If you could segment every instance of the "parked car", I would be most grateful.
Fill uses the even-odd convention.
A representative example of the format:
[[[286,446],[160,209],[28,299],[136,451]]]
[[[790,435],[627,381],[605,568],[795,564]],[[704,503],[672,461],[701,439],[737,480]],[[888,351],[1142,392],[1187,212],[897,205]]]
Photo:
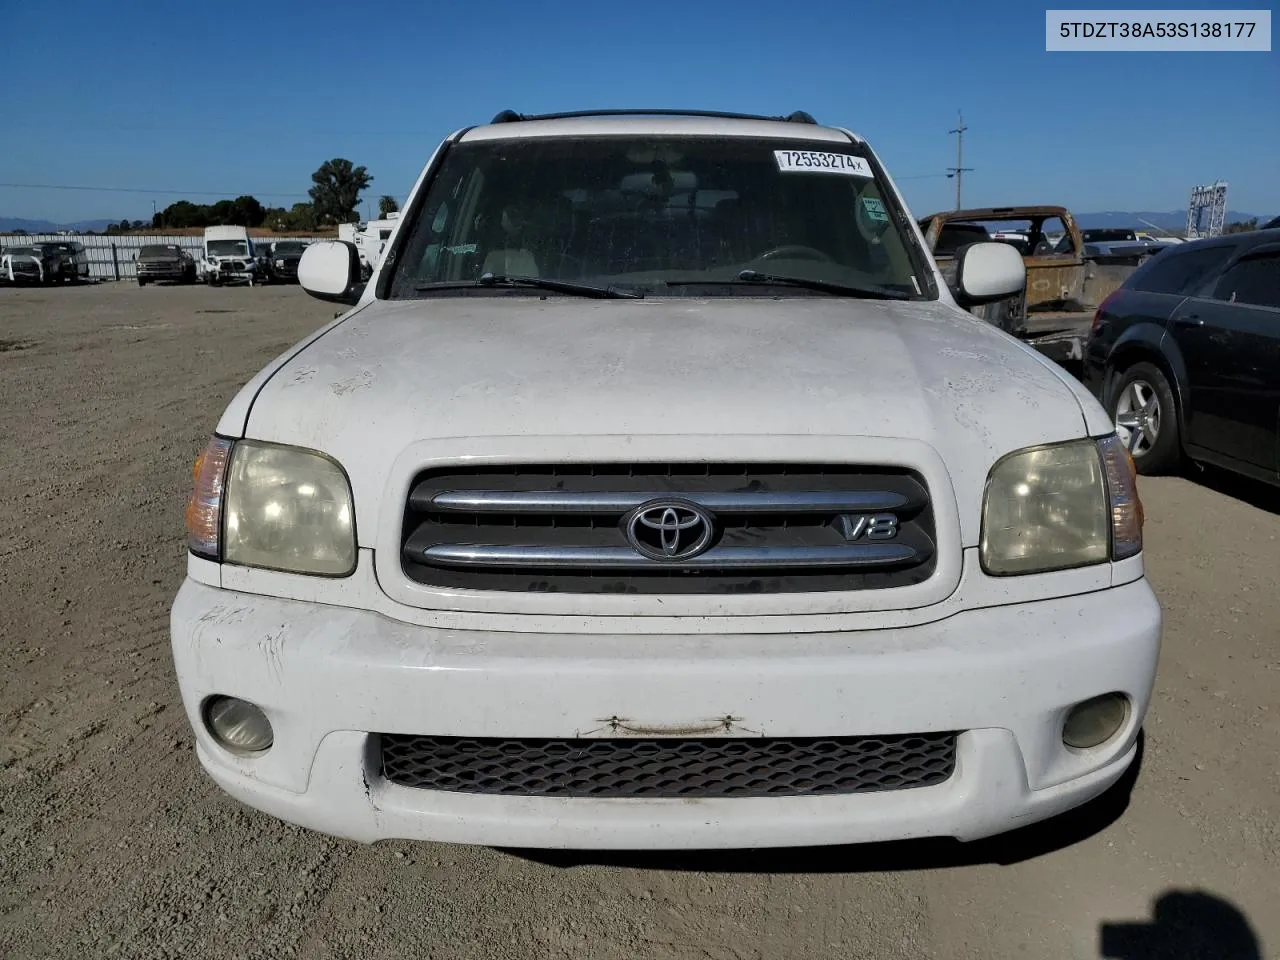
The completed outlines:
[[[256,269],[256,279],[262,283],[270,283],[273,279],[272,261],[274,243],[270,241],[262,241],[254,240],[251,245],[253,258]]]
[[[1097,262],[1114,264],[1123,263],[1138,265],[1147,258],[1181,241],[1166,239],[1156,239],[1129,228],[1096,228],[1082,231],[1086,257]]]
[[[1209,463],[1277,484],[1280,416],[1280,228],[1205,239],[1176,246],[1137,270],[1098,310],[1085,351],[1085,381],[1109,412],[1141,473],[1173,471],[1184,458]]]
[[[240,226],[219,225],[204,228],[202,267],[205,282],[211,285],[219,285],[229,283],[245,283],[252,286],[254,282],[263,279],[258,258],[252,248],[247,229]]]
[[[44,282],[44,267],[41,252],[34,246],[13,246],[0,248],[0,279],[15,284]]]
[[[1153,252],[1173,246],[1184,242],[1183,238],[1169,235],[1165,235],[1157,236],[1145,231],[1135,231],[1135,236],[1137,240],[1148,245]]]
[[[90,271],[87,253],[82,243],[75,241],[46,241],[19,246],[3,248],[2,252],[8,259],[8,266],[0,266],[0,271],[10,282],[51,284],[59,281],[78,282],[89,277]]]
[[[1280,216],[1279,216],[1267,222],[1262,229],[1275,229],[1280,228]]]
[[[963,308],[1016,293],[1026,281],[1022,258],[1008,244],[977,242],[958,252],[948,285],[874,151],[862,138],[810,119],[711,114],[503,115],[452,135],[427,164],[367,285],[354,243],[316,241],[301,256],[299,282],[311,295],[353,307],[272,362],[231,401],[196,467],[187,518],[189,555],[171,619],[176,674],[203,768],[229,793],[276,816],[360,841],[399,837],[522,847],[700,848],[827,844],[937,835],[974,839],[1045,819],[1101,795],[1130,767],[1156,670],[1162,613],[1143,573],[1140,506],[1130,462],[1102,406],[1079,384]]]
[[[90,269],[87,251],[80,241],[47,241],[34,245],[40,250],[44,261],[46,282],[61,281],[76,283],[89,278]]]
[[[1082,240],[1074,219],[1066,208],[1054,206],[1021,206],[947,211],[932,214],[920,220],[920,227],[944,277],[952,276],[956,267],[955,252],[965,244],[989,236],[1014,247],[1022,257],[1027,271],[1026,289],[1016,296],[977,308],[974,313],[1006,332],[1019,337],[1026,332],[1028,312],[1049,309],[1067,309],[1082,301],[1086,275]],[[1047,234],[1061,232],[1062,238],[1057,247],[1048,240]]]
[[[197,282],[197,268],[195,259],[187,250],[176,244],[150,244],[142,247],[137,255],[135,269],[138,286],[144,286],[150,282],[165,280],[188,284]]]
[[[291,240],[281,240],[275,242],[272,248],[269,260],[270,275],[271,279],[284,282],[297,282],[298,265],[307,245],[305,241]]]

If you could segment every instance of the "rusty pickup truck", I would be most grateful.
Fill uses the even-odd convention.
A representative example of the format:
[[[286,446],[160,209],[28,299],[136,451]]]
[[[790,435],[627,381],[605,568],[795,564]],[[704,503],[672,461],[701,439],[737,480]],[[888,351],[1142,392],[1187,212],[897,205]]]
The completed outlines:
[[[1015,245],[1023,256],[1027,272],[1027,282],[1023,294],[975,309],[974,313],[1016,336],[1026,332],[1028,314],[1037,311],[1082,309],[1087,267],[1081,233],[1069,211],[1058,206],[1024,206],[961,210],[935,213],[920,221],[920,227],[940,269],[949,280],[954,267],[956,250],[968,244],[993,239]]]
[[[938,212],[921,219],[918,225],[945,278],[952,280],[958,249],[970,243],[995,240],[1014,245],[1022,255],[1027,271],[1026,287],[1020,295],[972,309],[973,314],[1061,360],[1079,358],[1080,343],[1094,309],[1106,296],[1119,287],[1136,266],[1098,263],[1087,255],[1082,233],[1071,213],[1065,207],[1040,205],[984,208]]]

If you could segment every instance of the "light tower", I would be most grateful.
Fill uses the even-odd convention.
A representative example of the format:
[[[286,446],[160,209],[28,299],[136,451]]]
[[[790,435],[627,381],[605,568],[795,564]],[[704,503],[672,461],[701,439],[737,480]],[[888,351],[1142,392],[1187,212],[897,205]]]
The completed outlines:
[[[1225,223],[1226,209],[1227,181],[1216,181],[1212,184],[1193,187],[1189,198],[1186,231],[1187,239],[1218,236],[1222,235]],[[1203,222],[1207,219],[1207,225]]]

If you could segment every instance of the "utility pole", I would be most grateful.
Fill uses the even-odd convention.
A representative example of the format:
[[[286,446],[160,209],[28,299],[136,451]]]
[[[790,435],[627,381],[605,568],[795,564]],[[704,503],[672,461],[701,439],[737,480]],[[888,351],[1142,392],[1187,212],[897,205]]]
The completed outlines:
[[[963,168],[963,134],[968,129],[963,122],[962,112],[958,111],[959,122],[957,127],[948,132],[957,136],[957,163],[955,167],[949,168],[948,178],[954,177],[956,181],[956,210],[962,209],[962,180],[964,172],[971,172],[973,168]]]

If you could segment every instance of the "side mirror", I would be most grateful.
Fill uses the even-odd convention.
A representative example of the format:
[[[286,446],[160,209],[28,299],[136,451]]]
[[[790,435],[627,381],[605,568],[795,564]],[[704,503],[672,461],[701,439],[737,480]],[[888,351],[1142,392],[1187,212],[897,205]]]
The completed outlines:
[[[360,263],[356,245],[343,241],[319,241],[308,246],[299,261],[298,270],[299,283],[307,293],[322,300],[350,304],[358,302],[361,293],[360,280]]]
[[[969,307],[1003,299],[1024,290],[1026,282],[1026,270],[1022,257],[1014,247],[1001,242],[978,242],[961,247],[956,254],[956,266],[952,292],[961,307]]]

